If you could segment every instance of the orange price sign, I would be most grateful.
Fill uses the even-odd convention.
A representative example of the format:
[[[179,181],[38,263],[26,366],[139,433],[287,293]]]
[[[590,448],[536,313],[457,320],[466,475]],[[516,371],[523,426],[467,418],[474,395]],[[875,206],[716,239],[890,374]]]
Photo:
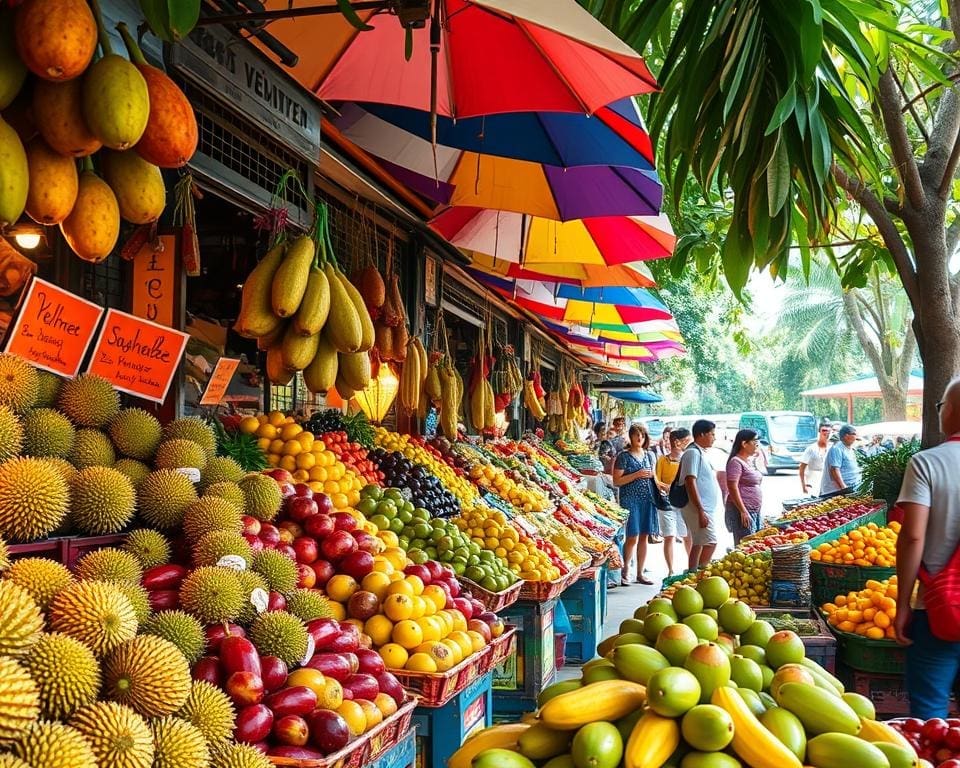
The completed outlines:
[[[103,308],[41,279],[34,278],[23,300],[20,312],[9,334],[5,351],[29,361],[35,366],[59,375],[71,378],[76,376],[103,313]]]
[[[239,364],[239,359],[231,358],[220,358],[212,373],[200,402],[201,406],[216,405],[220,403],[227,391],[230,382]]]
[[[184,333],[114,309],[109,309],[95,347],[88,371],[107,379],[120,391],[158,403],[164,401],[185,350],[189,335]]]

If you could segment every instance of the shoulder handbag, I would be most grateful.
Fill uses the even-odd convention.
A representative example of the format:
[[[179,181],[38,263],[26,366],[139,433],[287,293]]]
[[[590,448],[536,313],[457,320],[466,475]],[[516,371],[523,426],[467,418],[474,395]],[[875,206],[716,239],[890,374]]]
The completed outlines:
[[[648,479],[651,487],[651,494],[653,502],[656,508],[661,511],[670,511],[672,508],[670,501],[665,496],[658,485],[655,476]],[[652,451],[647,451],[647,459],[655,473],[656,462],[655,457]]]
[[[669,501],[672,506],[678,508],[683,508],[689,504],[689,496],[682,475],[682,458],[681,461],[681,467],[678,471],[670,487],[668,494]],[[691,451],[696,449],[687,449]]]
[[[958,546],[945,567],[935,575],[931,575],[922,564],[917,576],[924,588],[923,599],[931,632],[935,637],[946,642],[960,642],[960,546]]]

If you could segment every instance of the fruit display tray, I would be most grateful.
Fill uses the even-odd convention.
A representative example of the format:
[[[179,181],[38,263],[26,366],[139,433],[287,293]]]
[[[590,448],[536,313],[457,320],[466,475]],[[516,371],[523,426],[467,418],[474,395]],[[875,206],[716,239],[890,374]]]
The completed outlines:
[[[483,604],[487,611],[497,612],[515,603],[519,598],[524,583],[521,579],[507,589],[500,592],[492,592],[484,588],[475,582],[461,575],[459,579],[462,584],[466,586],[473,597]]]
[[[273,765],[288,768],[360,768],[379,758],[405,738],[411,729],[414,710],[418,703],[415,697],[406,702],[392,715],[342,749],[321,759],[300,759],[272,756],[268,758]]]
[[[492,652],[492,646],[488,645],[481,652],[472,655],[447,671],[432,673],[401,670],[392,670],[403,687],[419,698],[419,706],[432,707],[442,706],[463,690],[481,675],[481,667],[485,666],[490,669],[486,659]]]
[[[493,639],[489,646],[490,651],[489,655],[482,659],[479,669],[479,674],[484,675],[516,652],[517,643],[516,638],[517,626],[508,625],[503,633],[500,637]]]
[[[547,582],[522,582],[519,599],[525,601],[531,601],[542,602],[555,599],[571,585],[580,578],[581,568],[574,568],[566,575],[555,581]]]

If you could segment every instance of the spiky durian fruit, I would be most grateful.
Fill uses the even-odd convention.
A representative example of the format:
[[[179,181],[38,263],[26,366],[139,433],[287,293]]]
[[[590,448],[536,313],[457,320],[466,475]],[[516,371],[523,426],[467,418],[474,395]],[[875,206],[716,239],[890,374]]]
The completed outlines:
[[[153,768],[208,768],[210,759],[209,749],[203,734],[189,722],[176,717],[167,717],[150,723],[154,737],[155,754]]]
[[[123,456],[141,460],[148,460],[152,458],[161,440],[161,424],[153,415],[142,409],[136,408],[126,408],[120,410],[116,416],[110,421],[108,432],[118,452]]]
[[[57,400],[62,381],[62,379],[55,374],[42,370],[38,370],[38,392],[35,403],[35,407],[50,407],[54,406]]]
[[[24,431],[21,423],[13,409],[5,405],[0,405],[0,461],[19,455],[23,449],[24,441]]]
[[[81,557],[73,568],[77,577],[82,580],[121,581],[138,584],[142,575],[142,568],[136,557],[128,552],[114,548],[106,548],[89,552]]]
[[[151,768],[154,757],[153,734],[147,721],[129,707],[113,702],[98,702],[77,711],[68,723],[86,738],[102,768]]]
[[[18,738],[40,715],[40,695],[37,684],[28,671],[11,658],[0,656],[0,745]]]
[[[192,554],[194,565],[199,566],[217,565],[223,557],[228,555],[240,557],[248,567],[251,563],[252,557],[252,550],[250,545],[241,534],[225,530],[215,530],[204,535],[193,547]]]
[[[207,642],[203,626],[197,618],[181,610],[166,610],[153,615],[143,626],[141,630],[142,634],[148,634],[163,638],[176,646],[191,665],[201,658],[205,650]]]
[[[243,607],[244,596],[235,571],[224,567],[209,566],[195,569],[185,577],[180,587],[180,604],[183,609],[197,618],[204,624],[210,624],[233,620],[238,616]]]
[[[257,473],[252,473],[243,478],[239,484],[244,493],[245,499],[244,509],[245,513],[265,522],[273,520],[279,511],[282,501],[282,496],[278,484],[269,476]]]
[[[145,717],[156,718],[171,714],[183,706],[190,692],[191,684],[190,669],[186,659],[177,647],[168,641],[153,635],[140,635],[121,644],[108,655],[103,665],[104,681],[104,692],[107,698],[126,704]]]
[[[210,768],[272,768],[273,765],[265,755],[253,746],[241,743],[230,743],[214,748],[211,759]]]
[[[137,490],[139,516],[149,525],[162,529],[174,528],[182,524],[185,510],[198,499],[194,486],[189,478],[173,469],[161,469],[153,472],[144,479]]]
[[[10,568],[11,563],[9,550],[5,541],[0,537],[0,574],[4,573]]]
[[[149,619],[152,613],[149,592],[139,584],[125,581],[113,581],[108,583],[110,583],[117,587],[129,600],[136,616],[139,625],[141,625]]]
[[[143,569],[149,568],[169,562],[171,551],[170,543],[164,535],[152,529],[136,529],[127,534],[126,539],[120,548],[136,557]]]
[[[204,496],[216,496],[224,499],[234,505],[242,512],[244,512],[245,506],[245,497],[243,492],[238,483],[225,481],[211,484],[206,486],[201,494]]]
[[[45,460],[58,471],[61,476],[68,484],[76,474],[77,470],[71,462],[64,458],[56,457],[47,457]]]
[[[330,618],[332,614],[328,600],[320,591],[309,589],[296,589],[286,597],[286,611],[305,622],[320,618]]]
[[[234,459],[227,457],[215,456],[209,460],[201,475],[201,486],[204,487],[221,482],[230,482],[237,483],[242,479],[245,474],[243,468]]]
[[[72,768],[98,768],[98,763],[91,746],[79,731],[61,723],[44,721],[39,721],[30,725],[13,744],[13,752],[33,768],[56,768],[60,766]]]
[[[52,631],[61,632],[84,643],[97,655],[102,657],[121,644],[136,636],[138,626],[135,611],[129,600],[114,584],[101,581],[82,581],[66,586],[51,602],[48,617]]]
[[[0,405],[8,406],[13,410],[21,413],[34,406],[38,397],[39,383],[39,377],[37,369],[22,359],[13,355],[5,353],[0,353]]]
[[[111,421],[117,414],[120,408],[120,401],[118,393],[107,380],[92,374],[82,374],[74,379],[64,381],[61,385],[57,402],[58,407],[77,427],[102,428]]]
[[[31,768],[30,765],[14,755],[9,753],[0,754],[0,768]]]
[[[64,458],[70,455],[73,450],[76,436],[76,429],[69,419],[60,412],[50,408],[36,408],[25,413],[22,418],[24,438],[23,445],[23,454],[41,457],[57,457]]]
[[[40,609],[27,590],[9,580],[1,580],[0,585],[0,654],[19,658],[30,652],[40,638],[43,627],[43,618]]]
[[[199,417],[182,417],[174,420],[165,425],[163,431],[163,440],[182,439],[193,441],[202,447],[208,458],[212,459],[216,455],[217,441],[215,431],[209,424]]]
[[[133,485],[127,476],[111,467],[93,466],[80,470],[74,477],[70,485],[71,497],[71,521],[80,531],[92,535],[103,535],[117,532],[123,529],[133,517],[136,504],[136,495]]]
[[[151,468],[147,465],[135,459],[127,458],[121,458],[116,461],[113,468],[121,472],[129,478],[135,489],[137,489],[141,483],[151,472]]]
[[[182,439],[170,439],[163,442],[159,445],[154,456],[154,468],[161,469],[195,468],[203,471],[209,458],[200,445],[190,440]]]
[[[19,559],[13,562],[6,573],[4,578],[20,586],[30,594],[42,612],[46,612],[49,604],[55,595],[75,580],[68,568],[50,559],[39,557]]]
[[[201,497],[185,510],[182,526],[184,533],[188,541],[197,542],[206,534],[215,531],[226,531],[237,533],[242,532],[242,513],[231,503],[219,497],[213,496]]]
[[[245,570],[237,573],[237,577],[242,589],[244,600],[242,609],[235,621],[244,626],[248,626],[259,614],[256,606],[251,597],[254,590],[259,589],[265,594],[269,594],[269,587],[266,581],[260,574],[250,570]]]
[[[70,502],[68,485],[54,464],[38,458],[12,458],[0,464],[0,536],[16,542],[29,542],[47,535],[58,528],[66,517]]]
[[[281,611],[269,611],[258,616],[250,627],[249,636],[261,656],[277,656],[291,666],[302,661],[308,650],[309,634],[304,623],[294,615]]]
[[[260,574],[266,581],[270,590],[286,595],[292,592],[296,587],[298,579],[296,563],[290,558],[284,554],[275,550],[262,550],[253,554],[252,570]]]
[[[44,634],[23,663],[38,686],[42,717],[57,720],[67,720],[77,710],[96,701],[101,685],[101,673],[99,661],[88,647],[78,640],[61,633]]]
[[[235,724],[235,710],[230,698],[219,688],[206,681],[196,680],[192,683],[191,691],[185,703],[175,715],[190,722],[202,732],[209,745],[225,742],[231,738]]]
[[[95,429],[79,429],[76,433],[73,447],[68,458],[77,469],[82,469],[92,466],[105,466],[110,467],[114,465],[116,460],[115,451],[111,442],[105,434]]]

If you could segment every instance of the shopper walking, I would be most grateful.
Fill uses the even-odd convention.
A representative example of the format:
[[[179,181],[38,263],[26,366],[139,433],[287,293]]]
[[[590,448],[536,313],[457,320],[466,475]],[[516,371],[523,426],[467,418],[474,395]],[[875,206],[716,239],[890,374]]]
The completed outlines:
[[[669,510],[658,510],[659,526],[664,546],[664,556],[668,569],[668,577],[674,575],[674,545],[677,540],[681,540],[685,548],[685,554],[688,559],[692,543],[680,509],[672,506]],[[655,469],[655,479],[662,493],[667,496],[671,485],[679,472],[681,459],[689,436],[689,430],[681,427],[672,431],[670,438],[671,453],[658,458]]]
[[[729,459],[726,464],[726,479],[728,494],[725,504],[725,521],[727,528],[733,536],[735,545],[739,545],[741,539],[760,530],[760,517],[762,505],[762,496],[761,485],[763,474],[755,465],[759,449],[758,433],[751,429],[742,429],[736,433]]]
[[[649,585],[653,583],[643,575],[649,535],[657,535],[659,531],[657,510],[653,500],[653,482],[655,461],[649,448],[650,440],[645,427],[636,423],[629,430],[629,447],[617,455],[613,471],[613,485],[619,489],[619,504],[629,512],[626,530],[621,584],[627,585],[630,561],[636,556],[636,583]]]
[[[705,452],[714,445],[715,437],[715,423],[701,419],[692,425],[693,442],[682,456],[679,474],[687,490],[688,502],[681,511],[692,540],[688,563],[690,570],[708,564],[717,545],[716,519],[721,505],[721,493],[716,473]]]
[[[617,454],[626,449],[628,444],[628,436],[626,430],[626,421],[624,416],[619,416],[613,419],[612,428],[613,433],[612,444],[614,449]]]
[[[799,475],[803,495],[817,495],[820,491],[823,470],[827,452],[830,446],[829,441],[832,430],[829,424],[821,424],[818,433],[818,440],[807,447],[799,459]]]
[[[852,447],[857,438],[857,431],[852,425],[844,424],[838,432],[838,441],[831,446],[826,455],[820,491],[821,495],[848,488],[856,488],[860,485],[861,473],[857,457]]]
[[[933,633],[925,603],[925,590],[922,584],[913,603],[912,599],[921,566],[933,577],[948,568],[960,570],[952,559],[960,541],[960,379],[955,379],[948,386],[938,407],[941,432],[948,437],[946,442],[916,454],[908,462],[897,505],[903,510],[903,520],[897,543],[898,598],[893,626],[897,641],[906,647],[906,686],[909,694],[911,716],[925,719],[948,716],[948,702],[954,682],[960,671],[960,643],[943,641]]]
[[[664,457],[670,455],[672,451],[672,445],[670,437],[673,428],[669,426],[665,426],[660,439],[654,447],[654,452],[658,458]]]

